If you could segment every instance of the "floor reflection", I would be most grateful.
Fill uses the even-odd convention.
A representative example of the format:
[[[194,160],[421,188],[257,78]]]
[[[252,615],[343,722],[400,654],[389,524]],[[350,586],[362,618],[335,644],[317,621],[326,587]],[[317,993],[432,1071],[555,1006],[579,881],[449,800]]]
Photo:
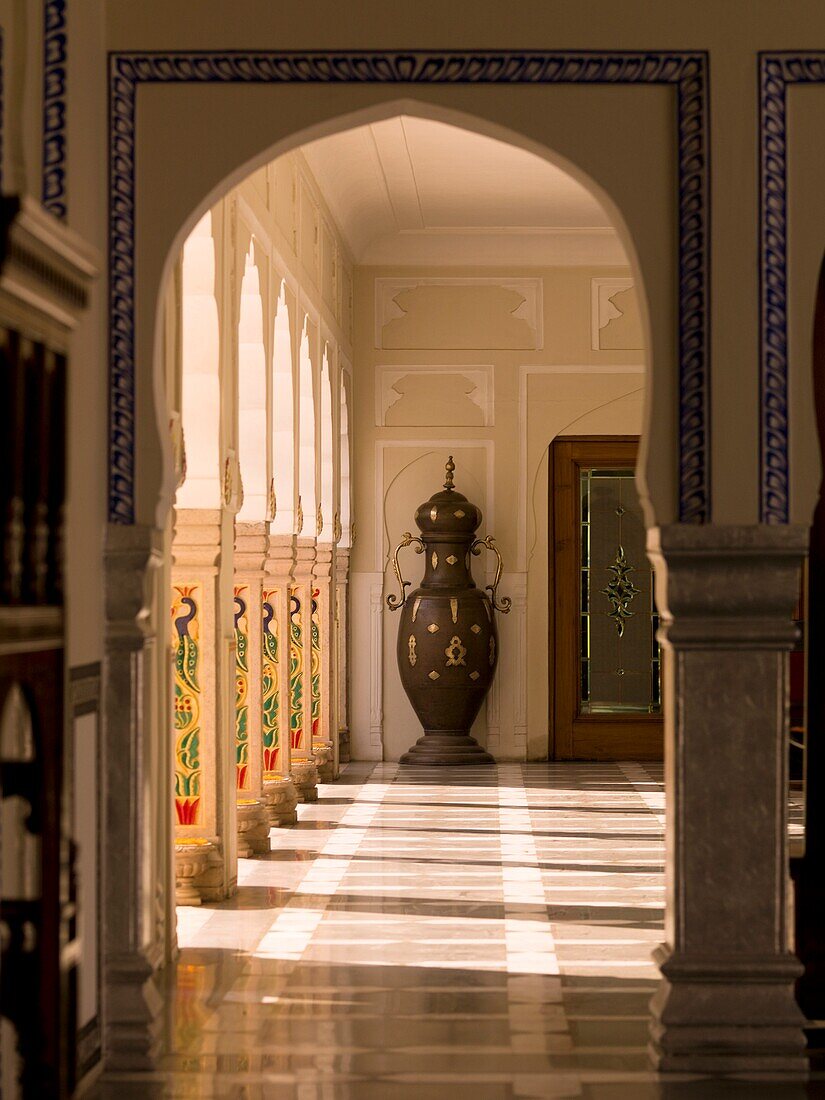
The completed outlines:
[[[271,854],[241,862],[238,895],[229,902],[179,910],[180,962],[170,981],[165,1051],[156,1072],[139,1078],[122,1075],[100,1082],[93,1095],[106,1097],[343,1100],[523,1100],[573,1097],[594,1100],[700,1097],[802,1098],[817,1087],[748,1082],[730,1085],[693,1078],[658,1081],[647,1061],[647,1004],[657,979],[649,954],[663,933],[663,798],[661,767],[629,763],[504,765],[472,769],[400,769],[395,765],[350,765],[339,783],[322,788],[318,804],[301,806],[299,828],[273,832]]]

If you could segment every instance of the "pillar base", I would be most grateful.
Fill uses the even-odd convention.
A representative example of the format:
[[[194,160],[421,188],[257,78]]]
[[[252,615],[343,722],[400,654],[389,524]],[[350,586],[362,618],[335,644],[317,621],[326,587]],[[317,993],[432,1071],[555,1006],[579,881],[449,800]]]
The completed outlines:
[[[710,1074],[717,1076],[746,1077],[764,1074],[803,1079],[809,1073],[802,1028],[805,1021],[794,999],[794,984],[801,968],[793,955],[741,956],[732,958],[674,955],[664,944],[653,954],[663,974],[661,985],[651,1000],[650,1057],[658,1071]]]
[[[339,762],[343,764],[351,762],[351,738],[349,729],[343,728],[339,730]]]
[[[215,847],[210,841],[194,838],[190,841],[182,840],[175,843],[175,879],[176,883],[175,898],[177,905],[198,906],[203,902],[201,892],[195,884],[195,879],[203,875],[209,864],[209,858]]]
[[[266,808],[260,800],[252,798],[238,798],[237,803],[237,826],[238,836],[237,843],[238,857],[243,858],[249,858],[254,854],[262,854],[270,851],[269,834],[269,822]]]
[[[318,800],[317,784],[318,780],[318,771],[314,760],[293,758],[291,765],[291,777],[294,783],[298,796],[298,801],[303,803],[314,802]]]
[[[313,743],[312,752],[318,775],[318,781],[322,783],[330,783],[334,781],[334,746],[332,741],[321,741]]]
[[[475,739],[465,732],[425,731],[424,735],[404,754],[400,758],[400,763],[431,766],[452,765],[495,765],[495,759],[479,745]]]
[[[263,794],[270,827],[291,827],[297,823],[297,811],[298,793],[291,777],[273,773],[265,773]]]
[[[124,956],[106,959],[106,1013],[104,1017],[104,1040],[103,1045],[104,1069],[114,1071],[139,1072],[155,1069],[161,1041],[164,1001],[160,987],[161,977],[148,960],[137,956]]]

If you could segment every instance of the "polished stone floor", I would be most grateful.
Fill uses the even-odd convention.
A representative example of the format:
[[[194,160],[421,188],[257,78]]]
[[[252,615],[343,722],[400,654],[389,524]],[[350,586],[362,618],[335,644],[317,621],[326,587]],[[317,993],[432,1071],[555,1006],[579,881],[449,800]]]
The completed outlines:
[[[657,977],[649,955],[663,934],[663,791],[660,765],[618,764],[502,764],[495,768],[435,769],[349,764],[336,784],[320,787],[320,802],[301,807],[298,828],[273,832],[271,855],[241,861],[239,893],[231,902],[179,910],[180,955],[162,1061],[154,1074],[112,1076],[99,1083],[93,1094],[125,1100],[167,1097],[245,1100],[532,1100],[575,1097],[590,1100],[702,1097],[792,1098],[819,1095],[812,1086],[681,1078],[662,1083],[650,1070],[646,1054],[647,1004]]]

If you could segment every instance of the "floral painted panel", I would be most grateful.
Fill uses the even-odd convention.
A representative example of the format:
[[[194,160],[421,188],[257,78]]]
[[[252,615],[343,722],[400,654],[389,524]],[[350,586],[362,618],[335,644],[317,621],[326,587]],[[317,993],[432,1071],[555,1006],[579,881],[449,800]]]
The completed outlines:
[[[299,588],[294,587],[289,590],[290,609],[289,614],[290,635],[289,642],[289,661],[290,719],[290,745],[293,750],[302,750],[304,737],[303,720],[303,634],[302,607]]]
[[[174,715],[176,763],[175,768],[175,806],[178,823],[182,825],[199,824],[201,819],[200,807],[201,787],[200,736],[199,636],[202,601],[201,584],[173,585],[171,614],[174,663]]]
[[[312,590],[311,613],[311,726],[312,742],[317,741],[320,735],[321,696],[321,651],[320,628],[320,590],[316,588]]]
[[[248,612],[249,588],[246,584],[234,587],[236,659],[236,733],[235,742],[236,764],[236,784],[238,790],[248,790],[250,786],[249,763],[248,699],[249,691],[249,668],[248,661],[249,631]]]
[[[264,590],[262,604],[262,716],[263,768],[265,773],[278,773],[281,766],[280,731],[279,649],[277,610],[278,590]]]

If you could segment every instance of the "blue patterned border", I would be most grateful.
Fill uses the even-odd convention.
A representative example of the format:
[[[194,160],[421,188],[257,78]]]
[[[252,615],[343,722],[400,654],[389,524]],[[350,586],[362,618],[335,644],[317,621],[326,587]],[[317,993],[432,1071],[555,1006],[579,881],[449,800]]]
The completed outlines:
[[[679,517],[682,522],[707,522],[710,518],[709,382],[709,184],[708,53],[595,51],[399,52],[278,53],[265,51],[198,52],[110,54],[109,84],[110,178],[109,244],[110,254],[110,522],[124,524],[134,523],[135,369],[134,346],[135,159],[135,127],[138,85],[145,83],[465,83],[673,85],[677,91],[679,230],[679,350],[680,372],[679,413],[680,478]]]
[[[44,13],[42,194],[42,205],[58,218],[65,219],[67,214],[65,161],[66,163],[66,91],[67,37],[66,0],[45,0]]]
[[[760,517],[762,523],[781,524],[789,522],[790,506],[789,420],[788,411],[787,222],[787,137],[786,126],[787,86],[794,84],[825,84],[825,53],[818,51],[794,51],[790,52],[760,52],[759,57],[760,166]]]

